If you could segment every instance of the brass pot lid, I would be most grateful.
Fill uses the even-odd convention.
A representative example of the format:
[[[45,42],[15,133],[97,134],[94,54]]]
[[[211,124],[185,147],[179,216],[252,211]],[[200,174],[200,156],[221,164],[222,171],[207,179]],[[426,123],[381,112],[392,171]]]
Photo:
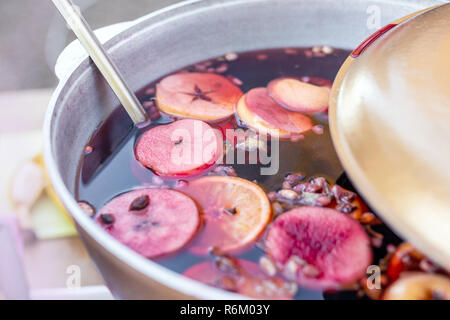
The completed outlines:
[[[450,271],[450,3],[409,16],[388,26],[367,41],[343,65],[335,81],[330,102],[330,125],[335,146],[344,167],[357,188],[381,217],[395,230],[428,256]]]

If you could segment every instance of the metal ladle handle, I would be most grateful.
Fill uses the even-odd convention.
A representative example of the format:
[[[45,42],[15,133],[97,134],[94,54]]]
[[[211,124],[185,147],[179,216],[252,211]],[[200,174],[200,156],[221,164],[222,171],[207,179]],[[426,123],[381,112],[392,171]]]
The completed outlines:
[[[129,88],[125,82],[123,77],[115,64],[111,59],[85,19],[71,0],[52,0],[54,4],[73,31],[100,71],[114,92],[132,120],[136,124],[148,121],[147,115],[144,109],[135,95]]]

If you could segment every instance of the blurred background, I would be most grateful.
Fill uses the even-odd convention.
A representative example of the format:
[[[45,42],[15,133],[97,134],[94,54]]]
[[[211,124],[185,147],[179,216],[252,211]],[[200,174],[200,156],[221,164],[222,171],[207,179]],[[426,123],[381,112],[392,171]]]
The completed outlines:
[[[78,237],[73,223],[56,201],[45,179],[45,170],[42,163],[42,124],[44,113],[52,93],[58,82],[54,72],[55,63],[59,54],[74,38],[72,34],[50,0],[0,0],[0,77],[0,258],[0,298],[66,299],[108,299],[112,298],[102,281]],[[175,0],[73,0],[80,8],[93,29],[119,22],[133,20],[155,10],[179,2]],[[18,212],[25,212],[30,218],[31,237],[19,232]]]
[[[0,0],[0,11],[2,15],[0,22],[0,37],[1,41],[0,52],[0,91],[11,91],[55,87],[57,80],[53,73],[54,65],[59,54],[66,45],[74,39],[72,32],[68,29],[59,14],[54,8],[51,0]],[[123,21],[132,20],[150,12],[177,2],[177,0],[75,0],[74,2],[79,6],[91,26],[95,28]]]

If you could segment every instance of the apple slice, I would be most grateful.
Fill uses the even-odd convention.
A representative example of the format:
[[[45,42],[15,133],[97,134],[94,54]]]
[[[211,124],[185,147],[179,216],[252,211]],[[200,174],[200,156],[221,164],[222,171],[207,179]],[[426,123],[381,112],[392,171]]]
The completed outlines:
[[[365,274],[367,266],[371,263],[372,255],[369,237],[359,223],[344,214],[332,209],[316,207],[300,207],[291,210],[279,216],[270,227],[266,241],[266,246],[268,253],[281,267],[285,276],[294,280],[300,285],[316,289],[335,289],[342,285],[349,284],[357,280]]]
[[[308,83],[316,86],[329,88],[330,89],[332,88],[333,82],[327,79],[316,77],[302,76],[304,77],[298,78],[303,82]]]
[[[243,95],[239,100],[236,107],[236,112],[240,121],[260,133],[264,134],[268,134],[274,137],[287,138],[298,135],[310,130],[313,126],[310,118],[302,114],[284,109],[270,97],[266,88],[255,88]]]
[[[179,177],[194,176],[203,173],[214,165],[219,160],[223,153],[223,143],[220,131],[212,128],[206,123],[199,120],[187,119],[179,120],[167,125],[163,125],[155,127],[149,130],[139,139],[135,148],[135,155],[137,160],[144,166],[154,171],[155,173],[164,177]]]
[[[198,230],[200,219],[197,208],[193,200],[181,193],[173,190],[161,189],[139,189],[122,194],[108,202],[95,216],[96,222],[112,236],[138,253],[148,258],[152,258],[177,251],[189,242]]]
[[[302,112],[310,114],[321,112],[327,109],[329,101],[330,91],[328,87],[318,86],[298,80],[294,78],[279,78],[270,82],[268,86],[269,94],[273,99],[283,107],[291,111]]]
[[[210,122],[219,122],[231,117],[234,112],[234,107],[239,98],[242,94],[242,91],[225,77],[211,73],[180,73],[165,77],[156,87],[156,101],[160,110],[167,114],[180,118],[193,118]]]

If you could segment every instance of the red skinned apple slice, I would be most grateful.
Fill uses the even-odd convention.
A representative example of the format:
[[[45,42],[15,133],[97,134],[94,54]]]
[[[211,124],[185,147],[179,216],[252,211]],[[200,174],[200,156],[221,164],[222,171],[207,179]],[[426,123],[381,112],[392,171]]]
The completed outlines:
[[[335,289],[342,285],[350,284],[365,275],[367,266],[371,263],[372,255],[369,238],[360,224],[344,214],[332,209],[316,207],[300,207],[289,211],[278,217],[270,227],[266,241],[266,246],[268,253],[281,267],[285,276],[294,280],[300,285],[315,289]]]
[[[200,263],[191,267],[184,272],[185,276],[211,286],[245,295],[252,298],[259,299],[292,299],[292,295],[289,291],[287,284],[281,278],[270,278],[261,270],[257,264],[246,260],[226,258],[227,263],[221,263],[220,260],[214,261],[208,261]]]
[[[137,160],[144,166],[151,169],[159,175],[167,177],[176,177],[193,176],[205,172],[208,168],[212,167],[223,154],[223,144],[220,132],[212,128],[206,123],[202,121],[190,119],[182,119],[174,122],[168,125],[158,126],[147,131],[139,140],[135,148],[135,155]]]
[[[223,253],[233,252],[247,246],[257,238],[263,231],[271,218],[271,205],[264,191],[256,184],[241,178],[222,176],[207,176],[189,183],[186,187],[180,190],[188,195],[198,203],[203,213],[204,226],[195,240],[192,245],[191,251],[196,254],[207,254],[210,249],[214,248]]]
[[[400,277],[401,273],[410,270],[418,269],[421,260],[426,257],[422,254],[409,243],[405,242],[400,245],[397,248],[390,259],[386,273],[392,283]]]
[[[200,223],[199,213],[194,201],[180,192],[164,189],[140,189],[125,193],[109,201],[96,215],[95,220],[112,236],[138,253],[148,258],[156,257],[177,251],[189,242],[197,231]]]
[[[218,122],[226,119],[232,116],[234,112],[234,107],[239,98],[243,94],[241,90],[224,77],[213,73],[181,73],[167,76],[157,85],[156,94],[156,99],[158,107],[164,112],[175,117],[186,118],[193,118],[210,122]]]
[[[299,113],[290,111],[283,108],[270,97],[266,88],[256,88],[251,90],[241,97],[238,102],[236,108],[236,112],[239,120],[258,132],[281,138],[290,138],[291,136],[298,135],[310,130],[313,126],[311,120],[306,116]]]
[[[309,83],[304,82],[294,78],[281,78],[271,81],[268,86],[269,95],[278,103],[283,107],[289,110],[311,114],[321,112],[327,109],[329,101],[330,90],[326,87],[317,86]]]

